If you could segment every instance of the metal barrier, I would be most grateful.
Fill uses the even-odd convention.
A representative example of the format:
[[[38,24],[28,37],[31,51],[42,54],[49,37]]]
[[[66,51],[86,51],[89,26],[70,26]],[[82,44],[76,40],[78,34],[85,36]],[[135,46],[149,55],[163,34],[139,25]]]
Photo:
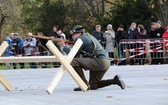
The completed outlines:
[[[46,62],[40,61],[42,62],[38,62],[22,63],[5,63],[1,65],[3,66],[4,64],[6,65],[6,69],[15,69],[22,68],[20,69],[25,68],[53,68],[60,67],[61,64],[58,62]],[[34,52],[25,53],[25,52],[24,50],[20,50],[19,53],[19,54],[14,51],[13,50],[13,55],[9,56],[10,57],[22,57],[29,56],[27,57],[34,56],[53,56],[50,51],[47,51],[39,52],[38,47],[35,47],[37,48],[32,51]]]
[[[103,47],[108,53],[109,54],[109,57],[111,61],[111,64],[115,63],[114,64],[117,64],[118,61],[119,61],[118,56],[119,56],[118,50],[120,50],[118,49],[119,47],[117,41],[113,40],[109,42],[103,41],[103,42],[101,42],[101,44]],[[108,46],[108,43],[111,43],[110,46]],[[111,49],[111,51],[108,50],[108,49]],[[108,47],[108,48],[107,48]],[[107,50],[108,50],[108,51]]]
[[[160,64],[167,63],[167,56],[168,50],[166,48],[166,43],[168,43],[168,40],[166,39],[162,39],[162,38],[160,39],[125,39],[120,41],[119,46],[119,53],[120,53],[119,57],[120,61],[125,61],[126,64],[155,64],[162,63]]]

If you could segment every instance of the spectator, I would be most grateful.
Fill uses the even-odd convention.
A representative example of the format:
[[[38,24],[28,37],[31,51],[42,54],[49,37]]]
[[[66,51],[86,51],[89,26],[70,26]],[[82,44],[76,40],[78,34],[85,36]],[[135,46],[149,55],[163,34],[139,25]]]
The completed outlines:
[[[156,22],[157,30],[158,37],[160,34],[160,38],[162,38],[162,34],[163,35],[165,31],[163,27],[162,26],[161,22],[159,21]]]
[[[95,27],[95,31],[92,32],[92,34],[103,46],[104,37],[103,36],[103,32],[101,30],[101,26],[100,25],[96,25]]]
[[[124,31],[124,27],[121,23],[121,25],[119,25],[116,32],[115,39],[117,42],[119,46],[119,44],[119,42],[123,39],[127,39],[127,34],[125,30]],[[119,50],[119,47],[118,48],[118,52],[119,58],[122,58],[126,55],[122,53],[125,53],[123,52],[124,48],[124,46],[122,43]],[[125,62],[122,62],[122,64],[125,64]]]
[[[163,34],[162,38],[164,38],[168,39],[168,25],[165,29],[165,33]],[[166,50],[168,50],[168,42],[166,40],[164,44]],[[166,63],[168,63],[168,53],[166,53]]]
[[[116,32],[115,39],[119,45],[120,40],[124,39],[128,39],[126,38],[128,37],[126,31],[125,32],[124,27],[121,23],[121,25],[119,25]]]
[[[157,22],[152,22],[151,25],[151,29],[149,38],[162,38],[163,32],[164,34],[164,30],[161,26],[161,23]]]
[[[156,31],[157,27],[155,22],[152,22],[151,25],[151,29],[149,33],[149,38],[157,38],[157,34]]]
[[[56,32],[57,34],[57,38],[59,38],[66,39],[66,35],[62,32],[62,30],[58,28]]]
[[[137,33],[138,35],[136,24],[134,21],[132,24],[131,22],[131,25],[128,30],[128,39],[136,39]]]
[[[54,38],[60,38],[57,33],[58,27],[59,29],[58,25],[56,25],[53,27],[53,31],[52,31],[50,36]],[[59,47],[58,43],[55,43],[55,45],[60,51],[60,45]]]
[[[57,32],[59,28],[58,24],[57,26],[56,24],[53,28],[53,30],[51,36],[51,37],[56,38],[60,38],[60,37],[57,33]],[[53,62],[53,66],[54,68],[59,67],[60,67],[60,63],[58,62]],[[58,43],[55,43],[55,45],[59,50],[60,52],[61,50],[61,49]]]
[[[150,36],[148,37],[153,38],[162,38],[163,32],[164,34],[164,30],[161,26],[161,24],[158,20],[157,22],[153,22],[151,23],[151,27]],[[152,62],[152,64],[159,64],[159,63],[163,64],[163,59],[160,58],[163,57],[163,53],[155,52],[151,52]],[[151,45],[150,43],[151,49],[156,49],[158,46],[158,44],[156,43],[152,43]]]
[[[24,42],[24,49],[27,56],[31,56],[35,55],[36,50],[37,52],[36,46],[36,42],[37,44],[36,38],[31,37],[32,35],[32,33],[28,33],[29,37],[28,36]],[[30,64],[30,68],[36,68],[36,66],[37,66],[35,62],[31,62]]]
[[[107,27],[107,29],[104,34],[104,37],[106,41],[106,45],[105,50],[109,55],[110,58],[114,58],[113,54],[114,50],[114,43],[115,33],[113,29],[111,24],[108,24]]]
[[[7,41],[8,45],[8,46],[5,51],[4,54],[5,57],[9,57],[13,55],[12,48],[13,45],[13,41],[11,37],[9,37],[14,35],[14,33],[10,33],[10,35],[6,37],[5,36],[5,41]],[[6,63],[7,70],[8,69],[12,68],[10,66],[12,65],[10,63]]]
[[[137,28],[138,32],[137,37],[137,39],[145,39],[146,37],[146,31],[143,25],[141,24],[139,24]]]
[[[58,38],[65,39],[66,39],[66,35],[63,33],[61,29],[58,29],[56,33],[57,33],[58,37]],[[67,54],[63,51],[63,47],[60,47],[60,50],[63,55]]]
[[[162,37],[163,38],[168,38],[168,25],[165,29],[165,31]]]
[[[12,34],[13,44],[13,52],[15,56],[23,56],[25,53],[23,44],[23,40],[16,32],[13,36]],[[25,64],[23,63],[19,63],[21,69],[24,68],[25,68]],[[13,63],[13,69],[16,69],[17,67],[16,63]]]
[[[57,38],[58,38],[57,29],[59,28],[58,25],[54,25],[56,26],[53,26],[53,31],[52,31],[50,36]]]

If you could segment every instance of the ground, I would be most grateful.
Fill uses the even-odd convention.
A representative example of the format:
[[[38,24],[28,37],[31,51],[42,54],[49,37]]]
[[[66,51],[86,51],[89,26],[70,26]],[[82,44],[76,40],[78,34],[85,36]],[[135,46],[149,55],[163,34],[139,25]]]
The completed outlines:
[[[17,70],[1,70],[0,73],[4,75],[12,84],[14,88],[10,92],[4,89],[4,88],[0,83],[0,105],[88,105],[144,105],[168,105],[168,65],[146,65],[142,66],[111,66],[109,70],[103,79],[113,78],[118,73],[126,83],[126,89],[122,90],[117,86],[111,86],[97,90],[95,90],[84,92],[74,92],[72,89],[78,85],[76,84],[68,73],[64,74],[59,83],[51,95],[47,94],[45,90],[54,75],[58,70],[53,68],[51,69],[39,69],[31,70],[33,69]],[[88,72],[86,72],[87,78],[88,76]]]

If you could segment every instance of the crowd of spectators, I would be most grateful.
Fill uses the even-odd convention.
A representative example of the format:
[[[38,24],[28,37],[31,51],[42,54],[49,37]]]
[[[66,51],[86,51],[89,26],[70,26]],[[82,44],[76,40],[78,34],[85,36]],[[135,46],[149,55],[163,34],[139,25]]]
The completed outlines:
[[[27,36],[23,38],[22,36],[17,33],[11,33],[7,36],[6,36],[4,40],[8,42],[9,46],[8,46],[3,55],[3,56],[7,57],[14,56],[20,56],[18,57],[25,56],[35,56],[39,55],[41,56],[45,56],[50,54],[50,52],[46,46],[47,40],[45,39],[35,38],[32,33],[28,33],[28,35],[25,35]],[[59,38],[65,39],[66,37],[66,36],[58,26],[54,26],[53,28],[53,32],[51,33],[50,37]],[[7,63],[6,65],[7,69],[14,68],[12,69],[17,69],[18,65],[15,63]],[[30,62],[29,65],[29,67],[34,69],[38,67],[37,62]],[[41,68],[48,68],[48,63],[45,62],[41,62]],[[59,67],[60,65],[61,64],[57,62],[53,62],[53,67]],[[25,63],[19,63],[21,69],[25,68]],[[44,32],[39,32],[38,31],[37,36],[46,36],[42,33]],[[60,48],[56,42],[55,44],[59,50],[63,53],[61,47]]]
[[[115,56],[113,55],[114,47],[119,47],[115,44],[119,45],[120,41],[124,39],[130,40],[134,41],[140,39],[155,39],[164,38],[168,38],[167,31],[166,31],[168,27],[162,27],[161,21],[151,22],[151,26],[150,30],[146,30],[144,25],[142,24],[138,24],[138,25],[134,22],[133,21],[128,29],[125,29],[124,25],[120,24],[117,29],[118,30],[114,31],[112,25],[110,24],[107,25],[107,27],[106,31],[103,32],[99,29],[97,32],[97,26],[101,27],[100,25],[96,25],[95,31],[93,32],[93,36],[99,40],[102,44],[105,42],[104,48],[108,53],[111,58],[112,58]],[[163,63],[161,59],[153,59],[152,62],[154,64]],[[120,47],[122,48],[118,49],[118,52],[123,52],[123,46],[121,45]],[[158,55],[156,51],[155,53],[150,53],[155,57]],[[127,46],[129,47],[128,49],[134,48],[135,47],[132,43],[132,46]],[[118,53],[119,56],[122,56],[120,55],[122,54]],[[157,45],[152,45],[151,43],[151,46],[155,46]],[[160,55],[163,56],[163,54]]]
[[[161,23],[160,21],[156,21],[151,23],[151,28],[150,30],[146,30],[143,24],[138,24],[138,26],[135,22],[131,23],[130,27],[127,29],[125,29],[124,25],[120,24],[117,28],[117,30],[114,30],[112,24],[108,24],[105,31],[101,31],[102,29],[101,25],[97,25],[96,24],[95,29],[91,34],[92,35],[99,41],[111,58],[114,58],[114,47],[118,47],[119,46],[115,46],[120,43],[121,40],[126,39],[137,39],[156,38],[168,38],[168,27],[164,28],[163,28]],[[49,50],[47,49],[46,44],[47,40],[45,39],[37,39],[33,37],[30,37],[30,35],[34,35],[32,33],[28,33],[29,35],[29,37],[23,38],[17,33],[11,33],[7,36],[6,36],[4,40],[6,40],[9,44],[8,48],[5,51],[4,55],[5,57],[14,56],[33,56],[39,54],[42,56],[48,55],[49,54]],[[50,37],[59,38],[65,39],[69,37],[69,35],[64,34],[60,28],[56,25],[55,25],[51,34],[49,35]],[[8,63],[6,65],[8,69],[13,65],[13,69],[15,69],[17,68],[17,64],[15,63],[12,64]],[[37,63],[35,62],[31,62],[30,64],[29,62],[30,68],[37,68]],[[42,62],[41,65],[42,68],[47,68],[48,66],[49,65],[45,62]],[[63,53],[64,53],[62,49],[59,45],[60,44],[55,43],[56,47]],[[56,62],[53,62],[54,67],[59,67],[60,63]],[[21,68],[25,68],[25,64],[23,63],[19,63],[20,67]],[[40,36],[46,36],[42,33],[44,32],[38,32],[37,35]]]

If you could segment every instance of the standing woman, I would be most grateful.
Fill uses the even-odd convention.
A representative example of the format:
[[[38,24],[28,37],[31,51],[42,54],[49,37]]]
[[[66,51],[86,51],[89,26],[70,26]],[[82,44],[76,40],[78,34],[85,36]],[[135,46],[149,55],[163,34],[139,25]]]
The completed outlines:
[[[114,58],[113,51],[114,53],[114,45],[115,33],[113,29],[111,24],[108,24],[106,29],[107,29],[104,34],[104,37],[106,41],[106,45],[105,50],[109,55],[110,58]]]

